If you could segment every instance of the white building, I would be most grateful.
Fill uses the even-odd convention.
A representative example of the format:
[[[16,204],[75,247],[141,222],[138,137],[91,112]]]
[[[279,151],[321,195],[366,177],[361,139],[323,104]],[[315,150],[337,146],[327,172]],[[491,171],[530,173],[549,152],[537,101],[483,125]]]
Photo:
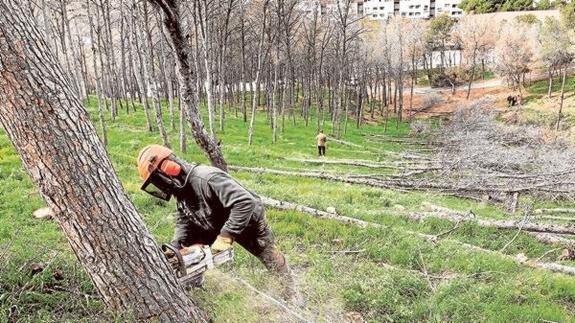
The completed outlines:
[[[465,13],[457,7],[461,0],[355,0],[352,5],[351,12],[358,16],[364,16],[369,19],[380,20],[386,20],[393,16],[400,16],[408,18],[423,18],[425,19],[444,14],[453,17],[460,17]],[[301,8],[305,11],[309,13],[313,12],[313,8],[318,7],[320,15],[325,15],[337,10],[337,0],[308,0],[301,3]]]
[[[367,0],[363,2],[364,13],[365,17],[369,19],[382,20],[386,20],[393,16],[395,11],[395,3],[400,1],[394,0]]]
[[[464,15],[464,14],[463,10],[458,7],[458,6],[461,1],[459,0],[435,0],[435,15],[438,16],[442,14],[446,14],[452,17],[460,17]]]

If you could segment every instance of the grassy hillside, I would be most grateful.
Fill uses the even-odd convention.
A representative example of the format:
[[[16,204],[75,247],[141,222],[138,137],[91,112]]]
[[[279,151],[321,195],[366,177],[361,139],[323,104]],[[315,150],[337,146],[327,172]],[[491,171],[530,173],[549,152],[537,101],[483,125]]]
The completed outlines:
[[[416,222],[405,219],[405,213],[423,209],[422,202],[429,202],[463,211],[471,210],[483,218],[503,218],[509,216],[493,205],[423,192],[404,193],[359,185],[339,183],[310,178],[236,172],[235,176],[257,193],[277,199],[295,202],[320,209],[335,207],[338,213],[389,226],[384,229],[362,228],[293,211],[267,210],[267,216],[276,235],[280,249],[285,252],[297,275],[298,283],[307,304],[296,311],[310,320],[340,322],[355,316],[372,322],[391,321],[493,321],[504,322],[573,321],[575,316],[575,278],[531,269],[500,256],[462,248],[458,241],[498,251],[515,237],[516,232],[482,228],[472,223],[462,224],[435,244],[416,235],[411,231],[433,234],[443,233],[453,228],[453,223],[438,219]],[[123,321],[130,318],[115,317],[106,311],[70,250],[56,222],[34,219],[30,213],[43,205],[6,135],[0,131],[0,263],[0,323],[9,317],[17,321]],[[208,274],[205,288],[193,291],[194,298],[218,322],[292,321],[292,316],[243,285],[243,281],[272,296],[278,297],[276,278],[238,246],[234,264]],[[284,158],[315,158],[315,126],[306,127],[300,119],[295,126],[289,120],[284,138],[276,145],[271,144],[271,130],[263,112],[258,116],[253,146],[247,146],[247,125],[229,111],[225,134],[219,134],[228,163],[232,165],[326,172],[337,174],[367,174],[375,171],[351,166],[304,164]],[[154,199],[139,190],[141,183],[135,168],[135,158],[140,148],[151,143],[161,143],[158,134],[145,131],[144,113],[140,110],[127,116],[123,111],[114,123],[109,121],[109,154],[126,190],[159,243],[170,240],[173,228],[174,201],[167,203]],[[382,161],[391,158],[382,152],[416,150],[417,146],[370,142],[366,134],[383,133],[383,126],[368,125],[357,130],[351,121],[345,140],[366,146],[361,148],[329,143],[326,158]],[[525,254],[530,258],[557,261],[557,252],[548,252],[554,247],[541,244],[528,235],[521,233],[503,252],[508,255]],[[192,144],[188,153],[179,155],[190,161],[205,163],[204,155]],[[402,124],[399,130],[392,125],[387,133],[390,137],[407,135],[409,126]],[[30,270],[31,263],[43,263],[47,267],[42,273],[32,276]],[[171,144],[177,146],[178,132],[170,129]],[[95,101],[88,105],[95,118]]]

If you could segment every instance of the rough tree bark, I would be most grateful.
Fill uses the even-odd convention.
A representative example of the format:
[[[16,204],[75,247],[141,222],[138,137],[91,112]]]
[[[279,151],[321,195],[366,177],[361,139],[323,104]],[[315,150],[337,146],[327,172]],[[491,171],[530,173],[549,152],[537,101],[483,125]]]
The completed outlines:
[[[0,121],[21,157],[25,166],[47,204],[54,210],[58,221],[72,248],[107,305],[115,311],[132,313],[138,320],[155,320],[163,322],[207,321],[202,313],[186,295],[146,227],[124,191],[91,122],[88,114],[75,96],[72,88],[57,60],[51,53],[40,32],[34,24],[32,15],[16,0],[1,0],[0,5]]]
[[[192,130],[192,134],[196,142],[204,151],[214,166],[227,171],[227,165],[220,148],[219,144],[211,137],[207,133],[198,108],[194,102],[191,69],[189,63],[189,58],[191,50],[188,42],[186,42],[181,26],[180,21],[179,1],[175,0],[147,0],[151,3],[158,7],[164,14],[164,22],[166,29],[170,36],[172,45],[176,56],[177,71],[180,87],[180,99],[182,102],[182,106],[186,111],[187,118],[191,125]]]

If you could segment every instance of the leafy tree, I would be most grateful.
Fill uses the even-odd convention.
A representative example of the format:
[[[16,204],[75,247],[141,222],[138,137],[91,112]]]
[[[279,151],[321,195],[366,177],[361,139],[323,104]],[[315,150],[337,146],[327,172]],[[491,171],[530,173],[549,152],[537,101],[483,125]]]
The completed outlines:
[[[571,29],[571,30],[575,29],[575,2],[571,2],[563,6],[560,11],[562,23],[567,27]]]
[[[425,38],[428,44],[428,48],[440,51],[441,55],[441,64],[440,68],[442,72],[444,70],[445,56],[445,50],[447,49],[447,45],[450,43],[454,26],[455,26],[456,20],[446,15],[441,15],[431,19],[429,27]]]
[[[537,5],[537,9],[542,10],[548,10],[553,8],[554,7],[554,3],[553,3],[549,0],[540,0],[538,4]]]
[[[500,11],[518,11],[531,10],[533,7],[533,0],[508,0],[506,1],[505,1]]]
[[[472,12],[477,14],[484,13],[488,13],[498,11],[500,7],[504,4],[504,0],[464,0],[458,5],[461,9],[468,13]]]
[[[541,21],[533,14],[524,14],[515,17],[515,20],[520,23],[531,24],[541,24]]]

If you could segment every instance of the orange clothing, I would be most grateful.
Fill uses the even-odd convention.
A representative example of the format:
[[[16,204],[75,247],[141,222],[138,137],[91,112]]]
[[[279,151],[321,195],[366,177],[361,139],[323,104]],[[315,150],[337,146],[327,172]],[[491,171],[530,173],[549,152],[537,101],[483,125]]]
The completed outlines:
[[[318,134],[316,138],[317,140],[317,145],[322,147],[326,145],[327,140],[327,136],[325,134],[321,133],[319,134]]]

